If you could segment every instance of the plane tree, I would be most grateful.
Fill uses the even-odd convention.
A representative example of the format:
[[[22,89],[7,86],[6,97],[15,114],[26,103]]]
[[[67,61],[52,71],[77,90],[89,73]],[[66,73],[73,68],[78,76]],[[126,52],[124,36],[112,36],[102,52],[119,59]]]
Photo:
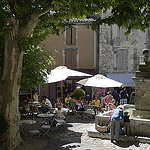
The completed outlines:
[[[93,23],[93,29],[97,28],[98,26],[102,24],[106,24],[110,25],[114,24],[118,25],[118,26],[126,29],[127,30],[126,34],[128,34],[133,30],[140,30],[144,32],[145,32],[145,29],[149,28],[150,22],[150,2],[147,0],[138,0],[140,1],[132,0],[120,0],[122,1],[116,0],[101,0],[94,3],[103,7],[102,12],[106,14],[105,15],[101,15],[101,17],[94,22]]]
[[[69,19],[73,18],[77,18],[84,17],[87,15],[91,15],[91,17],[93,13],[98,13],[103,12],[109,14],[104,17],[100,17],[97,21],[93,22],[93,29],[96,29],[100,24],[104,23],[109,25],[112,24],[116,24],[125,28],[128,29],[128,33],[129,32],[134,29],[140,29],[143,31],[149,27],[149,23],[150,19],[149,10],[150,6],[148,0],[138,0],[140,1],[132,0],[90,0],[1,0],[0,3],[0,115],[3,115],[8,121],[9,125],[7,137],[8,145],[7,143],[9,149],[15,149],[21,141],[18,124],[19,120],[18,103],[19,105],[19,93],[21,77],[22,73],[24,70],[22,67],[24,54],[26,54],[25,59],[29,59],[30,55],[28,55],[29,51],[32,53],[35,49],[36,45],[47,38],[51,33],[57,33],[61,28],[65,26],[64,22],[65,23],[69,23]],[[37,51],[39,50],[37,47]]]
[[[78,1],[62,0],[64,1],[54,0],[0,0],[0,38],[1,46],[0,44],[1,49],[0,54],[1,61],[0,66],[1,71],[0,72],[0,115],[3,115],[7,119],[9,124],[8,132],[7,136],[8,142],[7,144],[9,149],[15,149],[16,147],[21,141],[18,124],[19,120],[19,114],[18,110],[19,98],[18,100],[19,94],[20,85],[22,70],[23,58],[24,54],[27,54],[28,50],[34,51],[32,46],[36,46],[38,44],[43,40],[50,34],[59,30],[63,25],[64,27],[64,22],[68,22],[68,18],[75,18],[80,17],[87,13],[92,14],[93,10],[95,9],[91,1],[88,2],[84,1]]]

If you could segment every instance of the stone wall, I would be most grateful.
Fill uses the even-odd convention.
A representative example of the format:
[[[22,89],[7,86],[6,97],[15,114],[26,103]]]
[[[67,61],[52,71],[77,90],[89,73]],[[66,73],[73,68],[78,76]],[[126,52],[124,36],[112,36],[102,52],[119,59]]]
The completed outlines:
[[[126,30],[120,28],[115,25],[110,26],[106,25],[102,25],[101,24],[99,33],[100,33],[99,41],[100,54],[99,52],[100,63],[99,61],[100,68],[99,72],[102,73],[107,73],[126,72],[133,72],[138,70],[138,67],[140,60],[141,53],[143,49],[147,45],[145,45],[147,37],[147,33],[142,32],[138,30],[135,30],[131,32],[128,36],[125,36],[125,34]]]
[[[148,79],[136,78],[135,80],[134,78],[135,84],[135,93],[136,91],[135,100],[135,108],[138,110],[150,111],[150,79]]]

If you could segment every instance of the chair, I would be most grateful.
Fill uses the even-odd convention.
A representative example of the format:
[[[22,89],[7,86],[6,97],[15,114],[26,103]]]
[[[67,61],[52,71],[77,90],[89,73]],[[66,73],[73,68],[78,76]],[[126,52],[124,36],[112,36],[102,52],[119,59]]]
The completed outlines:
[[[56,122],[56,127],[60,127],[58,128],[64,131],[67,131],[65,130],[66,128],[66,121],[63,119],[55,119],[57,123]]]
[[[84,118],[90,119],[89,118],[92,120],[92,119],[95,115],[95,112],[92,110],[87,110],[85,111],[84,112]]]
[[[42,130],[44,134],[43,133],[43,137],[46,135],[50,137],[53,135],[50,133],[51,125],[42,125]]]
[[[65,128],[66,124],[66,114],[63,110],[62,112],[62,109],[61,110],[60,106],[56,112],[55,118],[56,116],[55,120],[57,123],[56,122],[56,127],[60,126],[64,126]]]
[[[38,129],[34,129],[29,131],[30,135],[31,138],[31,135],[39,135],[39,139],[40,137],[40,133],[41,133]]]
[[[83,120],[83,117],[84,111],[77,111],[76,109],[74,116],[74,118],[82,118]]]
[[[70,105],[72,113],[75,113],[76,109],[75,108],[75,104],[77,103],[73,102],[70,102]]]
[[[66,121],[63,119],[55,119],[57,123],[56,126],[56,127],[61,126],[66,126]]]
[[[46,134],[48,137],[51,137],[53,135],[50,133],[51,127],[55,119],[55,117],[48,118],[45,120],[44,124],[41,126],[41,129],[43,133],[43,138]],[[51,118],[52,118],[52,119]],[[51,119],[51,120],[50,120]]]

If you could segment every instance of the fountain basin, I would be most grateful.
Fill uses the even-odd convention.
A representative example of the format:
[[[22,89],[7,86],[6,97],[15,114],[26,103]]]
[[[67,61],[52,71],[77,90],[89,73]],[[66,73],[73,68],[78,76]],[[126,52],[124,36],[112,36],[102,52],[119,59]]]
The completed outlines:
[[[132,115],[133,113],[133,118],[145,119],[149,119],[150,121],[150,111],[134,110],[133,109]]]
[[[125,111],[129,111],[131,116],[130,119],[130,135],[137,136],[145,136],[150,137],[150,119],[145,119],[137,117],[138,116],[139,116],[138,112],[140,111],[136,110],[135,109],[135,105],[133,105],[125,104],[124,106],[123,104],[124,110]],[[108,121],[109,117],[112,112],[113,111],[108,111],[110,112],[106,112],[102,114],[96,115],[95,120],[95,128],[97,125],[101,126],[108,125]],[[123,119],[121,119],[121,127],[123,127]],[[147,117],[147,115],[145,114],[143,114],[143,117]],[[142,112],[139,113],[142,114]]]

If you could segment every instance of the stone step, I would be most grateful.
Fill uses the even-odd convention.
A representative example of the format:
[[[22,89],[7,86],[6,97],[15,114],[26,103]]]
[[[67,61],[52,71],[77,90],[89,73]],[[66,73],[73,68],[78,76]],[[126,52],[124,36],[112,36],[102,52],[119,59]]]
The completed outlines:
[[[135,136],[124,135],[120,135],[120,141],[127,142],[137,142],[146,143],[150,143],[150,137]],[[109,140],[110,138],[110,133],[102,133],[98,132],[95,128],[95,124],[93,127],[87,129],[88,135],[90,137],[96,138],[107,139]]]

